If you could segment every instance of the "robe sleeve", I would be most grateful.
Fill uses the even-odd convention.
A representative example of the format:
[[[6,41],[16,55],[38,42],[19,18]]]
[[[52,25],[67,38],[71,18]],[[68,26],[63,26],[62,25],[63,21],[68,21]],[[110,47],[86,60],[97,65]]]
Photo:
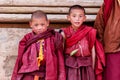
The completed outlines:
[[[63,53],[63,38],[59,33],[57,36],[57,42],[58,46],[57,49],[58,63],[58,80],[66,80],[65,67]],[[59,39],[59,40],[58,41],[58,39]]]
[[[105,55],[102,44],[96,39],[96,31],[97,30],[93,29],[89,32],[89,39],[88,37],[90,44],[89,42],[90,47],[90,51],[93,47],[94,45],[95,47],[96,58],[95,61],[95,70],[96,80],[102,80],[102,76],[103,68],[105,65]],[[92,36],[91,37],[91,35],[92,35]]]
[[[30,38],[30,34],[26,34],[28,35],[25,35],[19,43],[18,50],[18,54],[15,65],[13,71],[12,75],[11,80],[16,80],[17,79],[17,75],[19,70],[22,65],[22,58],[25,48],[26,43],[29,38]]]
[[[95,45],[96,53],[96,58],[97,56],[96,61],[95,71],[96,75],[96,80],[102,80],[103,67],[105,67],[105,55],[102,44],[97,40],[96,41]]]

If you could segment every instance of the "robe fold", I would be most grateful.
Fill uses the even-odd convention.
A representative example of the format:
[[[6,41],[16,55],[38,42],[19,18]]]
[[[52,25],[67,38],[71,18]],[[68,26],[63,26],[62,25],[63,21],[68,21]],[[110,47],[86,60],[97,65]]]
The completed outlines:
[[[105,59],[104,52],[103,48],[101,44],[96,38],[96,30],[91,27],[85,26],[87,25],[82,25],[82,27],[81,25],[77,31],[74,31],[71,26],[67,28],[63,28],[63,30],[65,34],[66,39],[65,50],[65,61],[67,77],[67,80],[102,80],[103,65],[104,67],[105,65]],[[95,47],[96,54],[95,67],[95,71],[93,70],[92,65],[93,61],[92,63],[92,49],[94,45]],[[70,52],[75,49],[79,49],[76,53],[75,55],[71,56],[70,57]],[[80,46],[82,47],[79,47]]]
[[[46,30],[48,31],[39,34],[35,36],[33,32],[26,34],[22,40],[20,41],[19,46],[18,55],[15,66],[13,72],[11,80],[34,80],[34,76],[36,75],[40,77],[40,80],[66,80],[65,70],[64,66],[63,51],[63,41],[62,36],[58,33],[51,29]],[[38,67],[37,54],[38,56],[37,51],[37,44],[36,46],[37,42],[41,39],[44,39],[45,44],[44,47],[44,57],[43,64]]]
[[[104,17],[104,24],[106,25],[111,12],[112,8],[114,4],[114,0],[104,0],[104,11],[103,9]]]

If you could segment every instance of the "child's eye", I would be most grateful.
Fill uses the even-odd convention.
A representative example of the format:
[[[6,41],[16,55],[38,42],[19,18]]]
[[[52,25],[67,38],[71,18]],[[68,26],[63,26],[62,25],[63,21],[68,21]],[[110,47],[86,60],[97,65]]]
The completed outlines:
[[[76,15],[73,15],[73,17],[76,17]]]
[[[46,24],[41,24],[41,26],[44,26]]]
[[[83,16],[78,16],[81,17]]]
[[[38,24],[33,25],[36,26],[38,26]]]
[[[85,15],[81,15],[78,17],[83,17]]]

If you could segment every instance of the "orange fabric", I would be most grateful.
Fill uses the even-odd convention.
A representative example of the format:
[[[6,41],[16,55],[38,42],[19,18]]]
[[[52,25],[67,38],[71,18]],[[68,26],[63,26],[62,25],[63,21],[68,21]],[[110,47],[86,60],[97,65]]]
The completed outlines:
[[[40,43],[39,56],[37,57],[38,63],[38,68],[40,65],[40,63],[43,59],[43,40],[44,42],[43,38],[41,41],[40,39]],[[34,80],[39,80],[39,76],[35,75],[34,78]]]
[[[39,55],[37,58],[38,62],[38,66],[40,66],[40,63],[43,59],[43,45],[42,45],[44,40],[40,40],[40,44]]]
[[[97,29],[99,40],[102,41],[104,47],[105,53],[109,53],[114,52],[112,53],[120,51],[120,34],[119,36],[120,30],[120,24],[119,26],[120,22],[120,18],[119,14],[120,12],[119,8],[120,10],[120,5],[118,4],[118,0],[114,0],[113,3],[114,3],[112,8],[111,11],[110,15],[107,22],[106,27],[104,24],[104,11],[103,13],[105,5],[103,5],[97,15],[97,17],[95,21],[94,27]],[[110,8],[112,6],[111,4]]]
[[[109,18],[106,25],[104,29],[104,35],[103,39],[104,43],[104,49],[106,53],[116,52],[120,51],[120,15],[119,17],[120,13],[120,7],[117,0],[112,1],[114,2],[114,4],[111,11]]]
[[[39,76],[36,76],[35,74],[34,79],[35,80],[39,80]]]

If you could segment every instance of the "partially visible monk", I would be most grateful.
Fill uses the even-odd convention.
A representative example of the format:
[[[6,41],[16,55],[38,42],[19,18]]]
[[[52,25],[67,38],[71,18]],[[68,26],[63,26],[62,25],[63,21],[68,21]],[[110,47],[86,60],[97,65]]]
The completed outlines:
[[[69,12],[67,18],[71,23],[71,25],[67,27],[62,29],[64,31],[65,41],[65,62],[66,68],[67,80],[102,80],[103,65],[104,67],[105,65],[104,56],[104,52],[103,48],[101,44],[96,38],[96,30],[93,28],[82,23],[86,20],[85,11],[85,10],[82,6],[78,5],[74,5],[70,7]]]
[[[41,11],[38,10],[33,13],[30,22],[30,27],[32,28],[32,32],[29,33],[25,35],[21,41],[20,40],[19,46],[18,55],[15,66],[13,72],[11,80],[66,80],[65,71],[63,55],[63,40],[62,35],[56,32],[52,29],[48,29],[49,23],[49,21],[45,13]]]
[[[103,80],[120,80],[120,0],[104,0],[104,4],[101,7],[97,15],[97,17],[95,21],[94,27],[97,29],[98,35],[99,40],[103,43],[105,52],[106,60],[105,74],[104,77],[105,79]]]

